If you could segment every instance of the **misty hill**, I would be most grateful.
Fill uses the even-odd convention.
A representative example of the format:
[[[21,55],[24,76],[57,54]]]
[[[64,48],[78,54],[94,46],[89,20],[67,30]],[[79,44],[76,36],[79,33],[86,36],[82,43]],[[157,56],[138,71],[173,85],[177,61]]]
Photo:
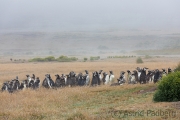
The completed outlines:
[[[133,32],[126,33],[117,31],[88,31],[84,32],[27,32],[1,33],[0,36],[1,43],[0,46],[0,56],[6,55],[10,56],[21,55],[44,56],[42,55],[80,55],[84,56],[93,55],[107,55],[114,54],[112,55],[122,54],[130,52],[135,51],[135,53],[141,52],[141,54],[146,51],[151,52],[151,49],[155,51],[160,49],[161,51],[171,49],[176,50],[176,52],[165,53],[168,54],[178,54],[177,49],[179,50],[180,46],[180,34],[176,33],[169,34],[163,33],[165,34],[153,34],[157,32],[150,34],[148,34],[141,32],[141,34],[132,34]],[[165,54],[161,52],[157,54]],[[154,55],[156,52],[152,52]]]

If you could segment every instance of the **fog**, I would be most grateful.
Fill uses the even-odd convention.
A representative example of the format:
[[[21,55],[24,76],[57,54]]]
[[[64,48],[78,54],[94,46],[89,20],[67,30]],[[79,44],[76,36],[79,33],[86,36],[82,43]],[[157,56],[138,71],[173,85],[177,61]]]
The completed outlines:
[[[68,55],[79,55],[83,56],[90,55],[113,55],[126,54],[133,51],[140,50],[151,50],[176,49],[174,53],[168,52],[163,52],[166,54],[179,54],[178,50],[180,47],[180,0],[135,0],[137,1],[129,0],[51,0],[31,0],[27,1],[23,0],[0,0],[0,42],[1,40],[0,49],[0,56],[7,55],[11,56],[14,55],[32,55],[36,56],[47,55],[59,55],[63,54]]]
[[[148,1],[142,0],[138,0],[134,1],[130,0],[51,0],[31,0],[27,1],[23,0],[1,0],[0,9],[0,31],[11,31],[18,30],[23,31],[27,30],[32,31],[40,31],[38,30],[47,31],[61,31],[84,30],[91,30],[115,28],[116,29],[175,29],[180,28],[180,6],[179,8],[180,0],[152,0]]]

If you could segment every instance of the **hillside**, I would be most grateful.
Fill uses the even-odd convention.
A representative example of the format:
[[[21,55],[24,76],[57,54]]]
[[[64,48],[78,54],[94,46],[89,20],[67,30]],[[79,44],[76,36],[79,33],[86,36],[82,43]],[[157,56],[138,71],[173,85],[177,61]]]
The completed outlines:
[[[1,33],[0,36],[1,43],[0,46],[0,55],[3,56],[17,56],[15,55],[25,56],[29,55],[32,56],[55,55],[59,55],[63,54],[70,55],[110,55],[125,54],[134,51],[135,54],[144,54],[138,50],[154,50],[155,52],[148,51],[152,54],[156,54],[156,50],[172,49],[170,53],[165,53],[160,51],[158,54],[179,54],[176,49],[180,49],[180,34],[176,34],[174,33],[170,34],[166,33],[162,34],[162,33],[157,34],[154,32],[150,34],[148,33],[135,34],[131,31],[126,33],[119,31],[97,31],[93,32],[89,31],[90,32],[84,32],[16,32],[12,33],[12,32]],[[149,53],[147,51],[145,54]]]

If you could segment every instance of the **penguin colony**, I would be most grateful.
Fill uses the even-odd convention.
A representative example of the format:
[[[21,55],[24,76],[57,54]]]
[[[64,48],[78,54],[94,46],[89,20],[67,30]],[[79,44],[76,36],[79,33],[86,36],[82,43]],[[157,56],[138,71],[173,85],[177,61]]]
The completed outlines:
[[[131,84],[138,84],[154,83],[158,82],[164,76],[172,72],[171,68],[168,68],[167,71],[164,69],[161,70],[157,69],[153,70],[149,70],[146,67],[142,68],[137,67],[136,70],[132,71],[127,70],[127,74],[126,78],[125,75],[126,72],[122,71],[121,70],[120,75],[118,79],[114,81],[115,77],[113,73],[113,71],[109,71],[109,74],[105,72],[103,72],[103,70],[92,72],[92,79],[90,80],[89,72],[86,70],[85,69],[85,74],[81,73],[77,74],[73,71],[72,71],[68,74],[67,75],[63,74],[62,75],[56,74],[56,79],[57,80],[53,81],[50,74],[46,74],[44,79],[42,82],[42,87],[49,88],[57,88],[69,86],[69,87],[76,86],[92,86],[105,85],[116,86],[126,84],[124,83]],[[17,75],[16,78],[9,81],[4,82],[2,86],[1,91],[7,91],[10,93],[12,93],[19,90],[23,90],[28,88],[32,89],[36,89],[40,88],[41,81],[40,81],[39,77],[35,77],[35,74],[33,74],[31,78],[30,75],[26,75],[27,79],[20,81]]]

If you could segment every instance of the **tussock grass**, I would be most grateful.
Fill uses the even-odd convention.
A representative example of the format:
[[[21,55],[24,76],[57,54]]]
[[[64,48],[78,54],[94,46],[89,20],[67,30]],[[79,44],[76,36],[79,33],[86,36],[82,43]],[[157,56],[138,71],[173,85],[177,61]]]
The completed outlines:
[[[51,119],[54,120],[58,119],[67,120],[81,119],[86,120],[90,120],[119,119],[117,116],[111,116],[115,111],[126,110],[137,112],[135,111],[140,110],[156,110],[161,109],[163,110],[170,109],[172,103],[154,103],[152,100],[154,91],[150,91],[152,87],[157,87],[153,84],[141,85],[125,85],[123,86],[116,86],[112,87],[104,85],[105,86],[91,87],[77,87],[57,89],[47,89],[41,88],[37,90],[29,90],[19,91],[12,94],[5,92],[0,93],[0,119],[4,119],[23,120],[25,119],[30,120],[34,119],[41,120],[47,120]],[[73,70],[77,73],[80,72],[84,72],[85,69],[89,70],[90,76],[93,71],[102,69],[107,72],[112,69],[117,80],[119,76],[120,71],[133,70],[138,66],[141,67],[148,67],[149,69],[162,68],[167,68],[170,66],[174,67],[178,63],[174,62],[164,62],[160,61],[155,63],[149,62],[144,63],[143,65],[134,63],[131,61],[118,61],[110,62],[106,61],[100,62],[92,62],[58,63],[21,63],[23,64],[7,63],[1,64],[0,71],[0,82],[1,86],[5,80],[10,80],[18,75],[20,80],[25,79],[25,75],[28,74],[32,75],[33,73],[40,78],[42,82],[46,73],[50,73],[55,81],[55,74],[66,74]],[[128,117],[125,119],[163,119],[158,116],[154,117],[148,116],[139,117],[138,115],[133,117]],[[172,107],[172,109],[178,111],[178,110]],[[175,119],[180,116],[177,115]]]
[[[176,73],[178,71],[180,71],[180,62],[179,62],[175,69]]]
[[[0,100],[1,105],[0,108],[0,119],[6,119],[4,118],[13,119],[37,119],[41,120],[42,119],[67,119],[71,120],[78,119],[89,119],[87,120],[96,119],[103,119],[107,118],[110,119],[113,117],[111,112],[119,110],[130,110],[128,111],[146,110],[150,109],[153,110],[160,109],[165,110],[170,103],[153,103],[152,98],[153,92],[139,93],[141,90],[148,91],[152,87],[157,86],[153,84],[149,84],[147,85],[128,85],[111,87],[107,86],[93,87],[78,87],[58,89],[57,90],[51,89],[45,89],[41,88],[37,91],[29,90],[17,92],[13,94],[3,93],[0,94],[1,99]],[[115,115],[113,119],[118,119]],[[134,118],[140,118],[135,116]],[[144,120],[146,117],[144,115]]]

